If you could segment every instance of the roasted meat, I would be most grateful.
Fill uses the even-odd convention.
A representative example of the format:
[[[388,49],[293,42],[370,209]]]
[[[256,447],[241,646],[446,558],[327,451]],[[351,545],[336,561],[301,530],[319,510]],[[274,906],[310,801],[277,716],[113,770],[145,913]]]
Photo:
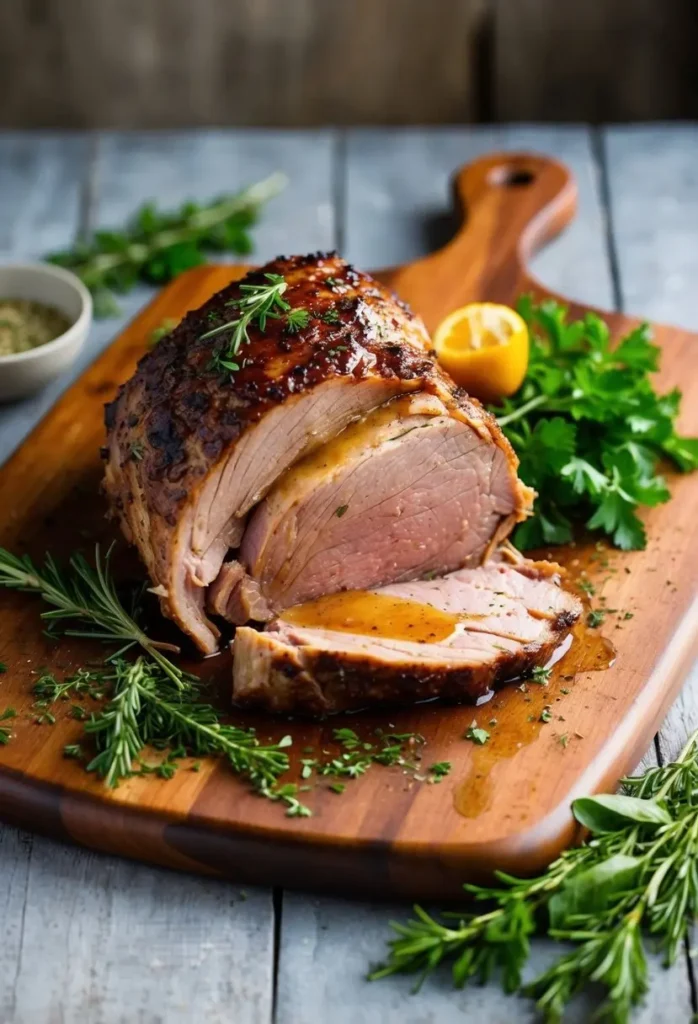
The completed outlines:
[[[524,562],[518,565],[495,564],[453,572],[443,578],[396,584],[373,592],[348,592],[290,609],[263,632],[247,627],[238,629],[234,645],[234,700],[241,704],[270,711],[318,716],[378,704],[408,704],[438,696],[452,701],[475,700],[500,684],[546,663],[582,612],[579,599],[559,587],[554,567]]]
[[[222,616],[235,623],[268,619],[287,606],[346,588],[369,588],[477,565],[528,511],[532,496],[517,478],[515,455],[493,419],[450,380],[434,362],[423,323],[382,286],[333,254],[279,259],[246,277],[244,284],[264,283],[266,273],[283,276],[290,311],[305,310],[300,327],[282,315],[251,326],[237,371],[223,373],[212,365],[223,335],[204,337],[213,325],[229,322],[242,293],[237,282],[191,313],[144,358],[106,411],[108,439],[105,488],[125,535],[138,547],[164,610],[205,654],[217,650],[219,631],[211,616]]]

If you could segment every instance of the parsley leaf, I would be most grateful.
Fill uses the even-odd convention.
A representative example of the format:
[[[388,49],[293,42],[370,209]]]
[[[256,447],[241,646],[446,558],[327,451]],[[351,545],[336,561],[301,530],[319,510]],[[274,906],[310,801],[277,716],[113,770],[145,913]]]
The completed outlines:
[[[515,542],[523,549],[571,541],[573,523],[581,522],[608,535],[616,546],[626,550],[645,547],[646,533],[638,511],[669,500],[670,494],[664,478],[657,472],[661,458],[668,459],[682,472],[698,469],[698,438],[680,438],[674,429],[681,397],[677,389],[663,395],[656,392],[649,375],[658,368],[660,353],[647,324],[638,325],[614,345],[607,324],[593,312],[579,320],[569,320],[567,306],[550,299],[537,304],[527,295],[518,302],[518,310],[528,324],[531,338],[529,364],[526,379],[517,394],[492,409],[520,459],[520,477],[537,491],[534,515],[516,529]]]

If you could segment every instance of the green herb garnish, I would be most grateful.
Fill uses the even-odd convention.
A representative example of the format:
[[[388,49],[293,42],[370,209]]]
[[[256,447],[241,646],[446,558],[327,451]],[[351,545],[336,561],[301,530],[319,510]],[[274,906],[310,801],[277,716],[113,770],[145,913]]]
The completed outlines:
[[[89,638],[121,645],[109,661],[116,658],[138,644],[176,685],[184,675],[165,655],[164,651],[178,652],[177,648],[170,644],[154,641],[147,636],[121,602],[109,570],[110,551],[103,558],[97,546],[95,553],[95,567],[91,567],[81,554],[73,554],[66,570],[61,570],[51,556],[47,554],[43,568],[37,569],[28,556],[18,557],[0,547],[0,587],[36,593],[52,608],[40,616],[47,622],[50,633]]]
[[[319,314],[319,319],[329,325],[335,325],[340,322],[340,318],[338,310],[334,308],[331,308]]]
[[[358,778],[376,763],[386,767],[400,766],[411,772],[416,771],[417,766],[413,759],[406,756],[410,751],[424,743],[424,738],[417,733],[385,734],[379,730],[379,743],[368,742],[361,739],[355,731],[349,728],[333,729],[333,738],[343,749],[339,755],[317,765],[317,773],[322,776],[346,777],[352,779]]]
[[[464,738],[472,741],[480,745],[484,745],[490,737],[490,733],[486,730],[478,727],[475,722],[468,728]]]
[[[57,701],[76,695],[92,697],[109,693],[108,703],[85,721],[84,728],[97,747],[97,754],[88,766],[112,786],[143,767],[138,762],[146,745],[195,755],[216,754],[225,756],[236,773],[248,779],[260,794],[276,800],[275,783],[288,768],[288,757],[284,750],[292,742],[289,736],[270,746],[260,746],[253,730],[223,723],[215,708],[200,700],[198,680],[175,665],[163,652],[177,649],[150,639],[121,603],[109,570],[109,555],[102,559],[98,548],[93,569],[81,555],[73,555],[66,570],[61,570],[48,555],[42,570],[37,569],[28,557],[19,558],[0,548],[0,586],[38,593],[52,608],[41,615],[53,629],[69,636],[93,638],[117,645],[118,650],[107,659],[107,669],[93,672],[83,669],[60,684],[52,675],[43,675],[35,685],[36,706],[41,710],[35,721],[52,724],[56,720],[50,708]],[[146,653],[131,664],[122,655],[136,645]]]
[[[213,328],[200,336],[200,340],[216,337],[222,334],[230,335],[224,344],[215,348],[208,368],[218,372],[233,372],[240,369],[240,365],[235,361],[243,344],[248,344],[250,340],[249,333],[250,327],[255,327],[263,333],[268,319],[278,319],[282,312],[290,310],[290,306],[282,297],[288,286],[283,276],[271,273],[264,273],[265,283],[250,284],[244,283],[239,285],[240,297],[226,304],[238,311],[239,316]]]
[[[280,192],[287,182],[284,175],[276,173],[232,196],[227,196],[205,205],[188,202],[175,212],[163,213],[151,202],[143,206],[124,230],[97,231],[90,242],[50,256],[50,261],[67,268],[77,274],[94,295],[96,315],[101,316],[116,315],[119,311],[113,294],[129,292],[139,279],[158,284],[167,282],[186,270],[204,263],[209,252],[229,251],[246,256],[251,250],[250,228],[255,223],[261,206]]]
[[[310,314],[307,309],[303,308],[292,309],[286,314],[285,321],[285,328],[288,333],[294,334],[307,327],[310,321]]]
[[[526,380],[515,396],[492,409],[521,460],[520,475],[538,493],[532,517],[516,529],[515,542],[522,549],[571,541],[573,521],[583,520],[589,528],[604,531],[620,549],[644,548],[646,541],[645,529],[637,514],[639,508],[667,501],[670,493],[657,468],[660,458],[669,458],[682,472],[698,468],[698,440],[678,437],[675,428],[680,398],[678,389],[663,395],[656,393],[649,375],[657,369],[660,349],[652,343],[649,325],[638,326],[612,348],[608,326],[595,313],[587,313],[582,320],[568,321],[568,307],[549,299],[536,305],[530,297],[523,297],[517,305],[531,332],[531,354]]]
[[[532,670],[530,678],[534,682],[543,685],[547,685],[553,670],[547,667],[537,666]]]
[[[698,854],[698,732],[692,735],[677,761],[623,781],[623,794],[581,798],[571,805],[576,820],[592,833],[584,844],[565,851],[540,877],[520,879],[498,871],[492,888],[468,884],[463,887],[470,897],[487,904],[486,910],[434,917],[416,906],[413,920],[395,925],[388,961],[370,974],[372,980],[400,972],[418,974],[417,988],[443,962],[451,962],[454,985],[461,987],[470,981],[484,982],[498,975],[506,992],[519,992],[534,999],[542,1018],[551,1023],[560,1021],[569,1002],[584,988],[606,989],[606,998],[594,1018],[626,1024],[633,1008],[642,1002],[648,987],[645,937],[663,952],[667,967],[682,953],[689,927],[698,914],[698,888],[694,877]],[[539,977],[523,985],[522,973],[530,954],[530,937],[538,933],[571,944]]]
[[[334,514],[339,518],[340,518],[347,512],[349,505],[345,504],[340,506],[336,509]]]
[[[450,762],[443,761],[445,762],[438,762],[431,765],[428,770],[433,777],[433,781],[439,782],[450,773],[452,766]]]

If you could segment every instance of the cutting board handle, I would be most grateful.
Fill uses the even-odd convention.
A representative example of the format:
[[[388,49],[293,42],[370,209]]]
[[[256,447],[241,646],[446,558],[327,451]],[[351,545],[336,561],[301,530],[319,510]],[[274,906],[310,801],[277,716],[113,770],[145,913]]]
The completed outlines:
[[[498,153],[479,159],[461,168],[453,178],[456,204],[462,218],[461,225],[452,240],[443,248],[417,261],[379,274],[421,314],[429,331],[433,332],[446,315],[467,303],[479,300],[510,302],[513,297],[542,287],[528,274],[527,263],[533,252],[565,227],[575,215],[577,191],[571,172],[562,163],[543,155],[524,153]]]
[[[566,227],[576,213],[577,188],[571,172],[564,164],[550,157],[529,153],[500,153],[481,158],[461,168],[453,179],[456,203],[462,218],[462,226],[453,243],[471,246],[477,238],[481,246],[484,239],[490,240],[490,255],[495,254],[500,261],[514,258],[523,269],[530,255]]]

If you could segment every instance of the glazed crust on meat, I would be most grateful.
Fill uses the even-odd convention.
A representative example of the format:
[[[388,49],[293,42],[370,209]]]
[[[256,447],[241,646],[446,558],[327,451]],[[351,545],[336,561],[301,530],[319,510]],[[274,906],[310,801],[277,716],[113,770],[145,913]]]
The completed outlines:
[[[230,304],[240,297],[240,281],[213,296],[201,309],[188,313],[179,326],[141,360],[135,373],[106,408],[107,436],[105,490],[126,536],[138,547],[166,613],[194,636],[170,593],[173,564],[182,554],[176,528],[187,506],[195,507],[198,494],[212,471],[228,456],[241,437],[263,421],[267,413],[312,391],[332,378],[352,384],[373,380],[393,382],[393,394],[421,390],[437,393],[478,432],[505,450],[515,477],[517,459],[492,417],[450,381],[433,359],[428,336],[420,319],[371,277],[354,269],[336,254],[319,254],[278,259],[244,278],[245,283],[265,283],[264,273],[282,274],[288,286],[284,297],[292,309],[304,308],[311,314],[308,326],[292,334],[283,317],[268,319],[264,333],[252,324],[249,343],[239,353],[240,369],[231,377],[211,369],[211,357],[227,335],[203,339],[204,333],[238,315]],[[523,518],[530,503],[530,492],[520,484],[518,518]],[[230,515],[244,515],[249,509],[232,509]],[[331,309],[333,322],[321,319]],[[230,546],[240,541],[232,532]]]

